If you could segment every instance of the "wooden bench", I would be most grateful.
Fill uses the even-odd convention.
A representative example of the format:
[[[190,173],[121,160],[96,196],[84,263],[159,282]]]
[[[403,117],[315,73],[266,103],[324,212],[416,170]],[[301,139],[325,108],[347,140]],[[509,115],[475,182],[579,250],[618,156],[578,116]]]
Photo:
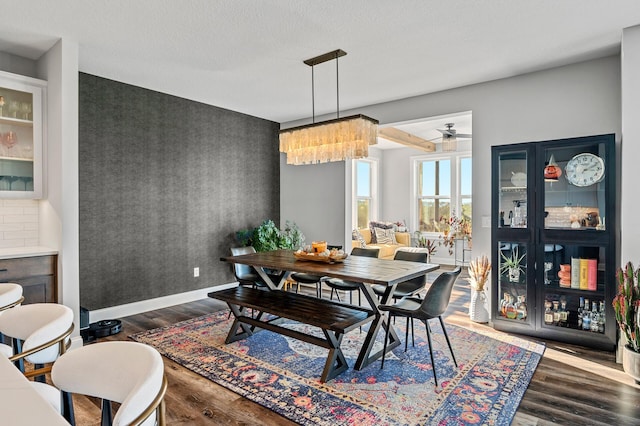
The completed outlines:
[[[256,328],[265,329],[312,344],[329,349],[327,360],[320,381],[325,382],[334,378],[348,368],[347,362],[340,347],[344,334],[372,320],[375,315],[372,310],[357,306],[350,305],[284,291],[271,291],[239,286],[235,288],[211,292],[207,296],[226,302],[230,308],[235,318],[226,340],[227,344],[251,336]],[[323,338],[280,326],[283,319],[288,319],[320,328],[324,334]],[[248,308],[259,313],[255,316],[246,314]],[[265,318],[265,314],[270,314],[269,318]]]

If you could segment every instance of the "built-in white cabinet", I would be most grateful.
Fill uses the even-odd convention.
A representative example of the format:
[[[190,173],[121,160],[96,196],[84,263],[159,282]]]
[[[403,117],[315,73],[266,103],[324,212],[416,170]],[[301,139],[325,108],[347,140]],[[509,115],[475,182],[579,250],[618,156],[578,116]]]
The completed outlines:
[[[44,135],[44,107],[46,99],[46,81],[0,71],[0,198],[17,198],[38,199],[43,197],[43,157]]]

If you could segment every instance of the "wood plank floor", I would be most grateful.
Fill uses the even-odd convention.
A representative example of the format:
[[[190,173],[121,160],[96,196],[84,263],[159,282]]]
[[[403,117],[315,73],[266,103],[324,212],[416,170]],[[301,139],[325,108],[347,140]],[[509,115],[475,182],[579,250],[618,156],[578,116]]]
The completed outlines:
[[[547,350],[518,409],[512,425],[640,425],[640,387],[622,371],[621,365],[615,363],[615,354],[551,341],[547,341]],[[165,369],[169,383],[166,399],[168,424],[173,425],[293,425],[296,424],[196,374],[165,358]],[[194,302],[122,318],[123,331],[117,335],[100,340],[127,340],[127,336],[133,333],[171,324],[228,307],[213,298]],[[468,317],[469,290],[466,279],[462,276],[457,282],[447,314],[446,322],[474,329],[482,329],[488,326],[471,322]],[[78,425],[99,425],[99,401],[92,398],[74,396]],[[302,289],[313,295],[315,289]]]

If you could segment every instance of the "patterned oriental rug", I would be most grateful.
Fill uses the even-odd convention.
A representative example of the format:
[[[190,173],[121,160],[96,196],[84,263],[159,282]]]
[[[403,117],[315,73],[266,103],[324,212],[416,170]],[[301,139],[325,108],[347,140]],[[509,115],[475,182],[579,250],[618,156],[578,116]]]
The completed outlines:
[[[404,320],[398,319],[395,325],[402,342],[386,359],[384,370],[380,370],[380,362],[375,362],[358,372],[352,368],[365,335],[356,330],[344,336],[342,347],[351,368],[328,383],[319,383],[328,350],[263,330],[244,340],[227,345],[223,343],[233,320],[227,318],[227,310],[129,336],[134,340],[154,346],[165,356],[187,368],[301,425],[461,425],[470,424],[509,425],[544,351],[544,346],[517,338],[489,332],[483,334],[446,324],[459,367],[455,368],[439,324],[432,320],[432,335],[439,387],[435,389],[424,324],[415,321],[415,345],[404,352]],[[287,326],[300,330],[307,330],[313,327],[293,322]],[[383,335],[380,331],[378,343],[381,349]]]

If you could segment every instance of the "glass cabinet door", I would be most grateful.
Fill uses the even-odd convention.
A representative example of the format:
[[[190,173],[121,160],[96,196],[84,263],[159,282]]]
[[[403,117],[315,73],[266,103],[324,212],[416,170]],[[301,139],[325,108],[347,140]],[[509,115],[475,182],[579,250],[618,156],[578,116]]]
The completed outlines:
[[[499,184],[498,205],[499,210],[498,223],[499,228],[527,228],[527,206],[528,202],[527,195],[527,150],[500,153],[498,167]]]
[[[42,88],[19,81],[19,77],[13,78],[7,73],[0,73],[0,198],[38,198],[42,197],[41,173],[42,143]]]
[[[527,274],[527,244],[505,241],[500,241],[499,246],[499,265],[497,269],[498,277],[497,295],[499,299],[497,304],[493,305],[497,307],[497,312],[494,313],[494,318],[506,319],[521,323],[529,323],[531,316],[528,311],[528,296],[530,292]]]
[[[605,169],[606,157],[605,143],[595,143],[590,145],[555,147],[544,149],[545,164],[544,169],[544,229],[592,230],[606,231],[606,217],[605,213],[606,199],[606,181],[607,173],[613,172]]]

